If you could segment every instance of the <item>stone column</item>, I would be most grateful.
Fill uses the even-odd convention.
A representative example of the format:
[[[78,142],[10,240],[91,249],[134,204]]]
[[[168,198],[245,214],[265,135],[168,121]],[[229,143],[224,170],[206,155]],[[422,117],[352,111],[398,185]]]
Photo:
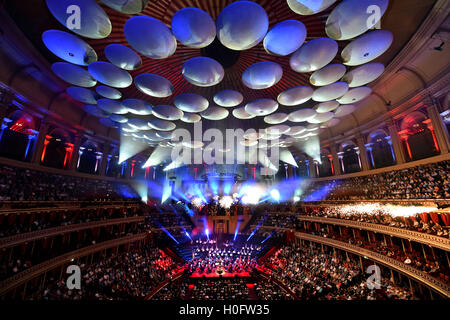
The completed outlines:
[[[341,165],[339,161],[339,157],[337,153],[337,149],[335,145],[331,145],[330,148],[331,153],[332,157],[332,162],[334,170],[334,175],[340,175],[342,174]]]
[[[433,129],[436,140],[440,150],[440,154],[445,154],[449,152],[450,145],[449,138],[445,129],[445,125],[443,123],[442,118],[435,104],[431,104],[433,105],[428,106],[426,110],[428,115],[431,120],[432,128],[429,130]]]
[[[109,151],[110,151],[110,147],[108,142],[106,142],[103,144],[102,153],[102,157],[100,166],[99,171],[99,175],[102,176],[106,176],[106,171],[108,159]]]
[[[359,150],[360,154],[359,154],[361,162],[361,169],[362,171],[366,171],[370,170],[370,166],[365,145],[364,139],[362,136],[358,136],[360,137],[357,137],[357,143]]]
[[[309,178],[315,178],[317,176],[316,173],[315,165],[314,161],[311,157],[307,156],[307,164],[309,172]]]
[[[78,160],[80,156],[80,154],[79,153],[82,141],[81,142],[82,138],[81,134],[77,133],[76,135],[75,133],[74,144],[74,145],[71,158],[69,164],[68,169],[71,171],[76,171],[77,169]]]
[[[35,164],[40,164],[41,162],[41,157],[44,149],[46,138],[49,132],[50,124],[47,120],[41,118],[38,135],[31,159],[31,162]]]
[[[1,140],[4,130],[9,127],[8,126],[7,124],[10,120],[5,119],[8,114],[10,111],[10,107],[9,107],[13,100],[14,96],[12,93],[7,90],[0,89],[0,140]]]
[[[365,145],[368,153],[369,166],[370,164],[373,169],[377,168],[376,167],[376,165],[374,161],[373,152],[373,143],[369,143]]]
[[[402,164],[406,162],[402,147],[400,141],[397,128],[396,128],[395,124],[392,119],[389,119],[389,121],[387,121],[389,134],[392,142],[393,152],[394,150],[395,160],[396,164]]]

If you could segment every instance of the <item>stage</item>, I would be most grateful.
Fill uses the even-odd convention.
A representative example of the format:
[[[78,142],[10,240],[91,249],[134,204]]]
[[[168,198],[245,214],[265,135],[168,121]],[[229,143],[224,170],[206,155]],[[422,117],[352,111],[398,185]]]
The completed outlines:
[[[216,272],[210,273],[201,273],[195,272],[189,277],[194,278],[219,278],[219,277],[223,278],[227,278],[242,277],[240,278],[247,277],[247,278],[252,276],[251,275],[249,272],[240,272],[224,273],[220,275],[220,274]]]

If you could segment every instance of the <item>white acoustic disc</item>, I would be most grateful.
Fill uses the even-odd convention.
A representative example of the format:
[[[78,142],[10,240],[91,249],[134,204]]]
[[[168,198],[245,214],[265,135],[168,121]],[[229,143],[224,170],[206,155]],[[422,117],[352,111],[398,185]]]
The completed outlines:
[[[185,7],[176,12],[172,19],[171,25],[172,31],[177,40],[184,45],[193,48],[202,48],[207,46],[213,42],[216,36],[216,26],[214,21],[208,13],[198,8],[192,7]]]
[[[350,89],[345,95],[338,99],[336,100],[341,104],[350,104],[355,103],[364,99],[369,96],[372,92],[372,89],[369,87],[358,87],[356,88]]]
[[[222,120],[228,117],[229,113],[230,112],[226,109],[222,107],[214,106],[210,106],[204,111],[200,113],[201,116],[206,119],[211,120]]]
[[[376,26],[384,14],[388,6],[389,0],[345,0],[338,4],[329,15],[326,24],[325,31],[330,38],[337,40],[346,40],[354,38],[364,33],[373,27]]]
[[[244,84],[248,87],[252,89],[265,89],[270,87],[277,83],[282,78],[283,72],[282,67],[278,64],[274,62],[266,61],[262,61],[249,66],[242,74],[242,80]]]
[[[263,134],[256,132],[252,132],[248,133],[245,133],[243,136],[244,139],[249,140],[256,140],[260,139],[263,135]]]
[[[174,105],[179,109],[185,112],[195,113],[196,112],[201,112],[207,109],[209,105],[209,104],[208,100],[201,96],[197,94],[191,93],[185,93],[178,95],[174,100]]]
[[[66,92],[74,99],[80,102],[87,104],[97,104],[97,99],[99,99],[98,95],[93,91],[89,89],[80,87],[76,87],[72,86],[72,87],[67,88]]]
[[[310,78],[310,83],[315,86],[323,86],[331,84],[341,79],[345,75],[346,71],[346,67],[341,64],[329,64],[323,68],[314,72]]]
[[[354,105],[348,104],[344,105],[342,105],[337,109],[336,109],[334,113],[335,113],[335,117],[343,117],[352,113],[356,109]]]
[[[125,37],[129,44],[137,51],[148,58],[157,59],[163,59],[173,55],[176,50],[177,44],[176,39],[168,27],[160,21],[154,18],[146,16],[134,16],[127,20],[124,26],[124,31]]]
[[[306,130],[307,129],[303,126],[291,126],[289,132],[288,132],[285,134],[292,136],[297,136],[305,132]]]
[[[118,11],[118,12],[131,15],[140,13],[144,10],[149,0],[101,0],[103,3],[114,10]]]
[[[319,113],[322,113],[332,111],[339,107],[339,102],[332,100],[333,101],[328,101],[320,103],[313,108]]]
[[[91,63],[97,61],[97,55],[94,49],[87,43],[73,34],[58,30],[48,30],[43,33],[42,39],[46,47],[54,54],[60,58],[70,63],[82,66],[87,66]]]
[[[245,107],[241,107],[233,110],[232,113],[235,118],[242,119],[251,119],[255,117],[255,115],[248,113],[245,109]]]
[[[157,130],[156,135],[159,137],[163,139],[169,140],[174,138],[174,132],[172,131],[160,131],[158,132]]]
[[[124,114],[128,113],[128,109],[120,102],[115,100],[105,99],[99,99],[97,102],[98,107],[102,109],[104,111],[110,113],[120,114]]]
[[[224,70],[221,64],[215,60],[211,58],[207,57],[195,57],[186,61],[183,65],[182,70],[182,74],[185,79],[192,84],[202,87],[206,87],[213,86],[221,82],[224,76]]]
[[[78,66],[69,63],[63,62],[57,62],[52,65],[51,69],[54,73],[63,80],[73,85],[81,87],[92,87],[96,85],[97,81],[92,77],[88,71]]]
[[[175,107],[168,105],[159,105],[154,107],[153,106],[152,113],[154,116],[163,120],[167,120],[171,121],[180,120],[182,117],[184,113],[179,109]]]
[[[213,99],[216,104],[223,107],[233,107],[238,105],[242,103],[243,99],[243,95],[239,92],[234,90],[222,90],[215,95]]]
[[[128,108],[128,112],[138,115],[148,115],[152,114],[152,106],[148,103],[142,100],[136,99],[127,99],[122,102],[124,106]]]
[[[362,86],[366,85],[381,76],[385,69],[384,65],[380,63],[369,63],[360,66],[347,73],[343,78],[343,81],[347,82],[350,88]]]
[[[321,127],[327,128],[335,126],[340,123],[340,119],[336,118],[334,118],[322,124]]]
[[[341,54],[344,64],[350,66],[355,66],[367,63],[375,59],[383,54],[391,45],[393,41],[393,35],[390,31],[384,30],[375,30],[363,35],[349,43],[342,51]]]
[[[155,130],[166,131],[171,131],[175,129],[176,127],[176,125],[172,122],[164,120],[158,119],[153,119],[149,121],[148,124],[151,128]]]
[[[336,0],[287,0],[287,3],[290,9],[296,13],[302,15],[313,15],[323,11],[330,7],[330,6],[336,2]]]
[[[132,78],[130,74],[126,71],[117,67],[111,63],[102,61],[97,61],[89,64],[88,69],[89,73],[98,81],[106,85],[116,88],[125,88],[129,87],[132,83]]]
[[[314,123],[314,124],[326,122],[330,120],[334,117],[334,113],[332,112],[326,112],[322,113],[318,113],[313,117],[307,120],[310,123]]]
[[[317,124],[309,124],[306,126],[306,130],[310,132],[313,131],[315,131],[319,129],[319,125]]]
[[[160,142],[164,140],[166,140],[157,134],[160,132],[150,129],[144,133],[144,138],[152,142]]]
[[[117,89],[106,86],[97,86],[96,88],[96,92],[103,97],[106,98],[114,100],[121,99],[122,97],[122,93],[118,90]]]
[[[287,106],[296,106],[304,103],[311,99],[312,95],[313,95],[314,91],[311,87],[305,86],[300,86],[296,87],[290,88],[282,92],[278,95],[277,100],[280,104]]]
[[[192,141],[187,141],[182,143],[183,146],[194,149],[201,148],[204,146],[204,143],[200,141],[195,141],[196,140]]]
[[[269,135],[287,134],[290,130],[290,127],[286,125],[274,125],[276,126],[272,126],[265,129],[265,132]]]
[[[165,78],[159,75],[155,74],[147,73],[136,76],[134,82],[137,89],[146,94],[153,97],[162,98],[168,97],[174,92],[174,88],[171,82]]]
[[[264,48],[269,54],[281,56],[285,56],[290,54],[299,49],[304,42],[306,38],[307,31],[305,26],[302,22],[295,20],[286,20],[278,23],[267,33],[264,39],[263,44]]]
[[[112,25],[107,14],[105,12],[95,1],[89,0],[46,0],[47,6],[52,14],[57,20],[71,31],[86,38],[95,39],[102,39],[108,37],[112,30]],[[81,17],[79,18],[80,25],[78,26],[75,19],[70,17],[77,13]]]
[[[315,101],[319,102],[323,102],[333,100],[341,97],[346,94],[349,88],[348,84],[345,82],[337,82],[321,87],[320,87],[314,91],[312,98]]]
[[[335,57],[338,51],[338,46],[337,42],[331,39],[327,38],[318,38],[309,41],[304,44],[296,51],[291,55],[290,60],[290,66],[294,71],[303,73],[308,72],[312,72],[318,70],[322,68],[331,62]]]
[[[241,140],[240,143],[241,145],[249,147],[254,146],[255,146],[259,143],[258,142],[257,140]]]
[[[274,113],[270,115],[264,117],[264,122],[268,123],[269,124],[279,124],[284,122],[288,120],[288,114],[284,113]]]
[[[253,101],[249,103],[245,106],[245,111],[255,116],[264,116],[270,114],[274,112],[278,109],[278,103],[275,101],[271,99],[267,99],[263,98],[265,99],[258,99]]]
[[[122,115],[114,114],[110,114],[109,117],[111,120],[119,123],[126,123],[128,122],[128,118]]]
[[[219,15],[216,21],[217,36],[220,42],[226,47],[233,50],[244,50],[249,49],[257,45],[265,36],[268,30],[269,24],[269,19],[264,9],[259,4],[249,1],[237,1],[230,4],[223,9]]]
[[[190,113],[184,112],[183,115],[180,120],[187,123],[193,123],[201,121],[201,116],[197,114],[193,113]]]
[[[280,134],[270,134],[266,133],[260,138],[263,140],[265,140],[270,141],[279,139],[282,135]]]
[[[289,121],[294,122],[301,122],[306,121],[316,115],[316,111],[313,109],[308,108],[304,108],[290,113],[289,116]]]
[[[142,61],[139,55],[131,49],[126,46],[119,44],[109,44],[105,49],[105,55],[108,60],[115,65],[120,68],[126,70],[130,70],[130,71],[139,69],[142,65]]]

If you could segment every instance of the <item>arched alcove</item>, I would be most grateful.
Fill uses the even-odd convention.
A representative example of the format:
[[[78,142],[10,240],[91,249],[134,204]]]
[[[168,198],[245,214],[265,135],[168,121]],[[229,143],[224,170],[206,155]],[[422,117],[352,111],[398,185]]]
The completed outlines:
[[[296,159],[298,166],[297,168],[293,168],[296,170],[296,175],[299,177],[309,177],[309,162],[307,158],[304,154],[297,156]]]
[[[321,163],[318,163],[319,175],[321,177],[333,176],[333,171],[332,164],[330,156],[331,152],[327,149],[322,149],[320,154],[321,158]]]
[[[0,156],[6,157],[12,159],[29,161],[31,157],[33,148],[34,148],[37,136],[36,125],[33,117],[21,110],[16,110],[7,117],[3,119],[3,123],[1,124],[0,139]]]
[[[368,144],[366,145],[369,161],[372,168],[380,168],[389,166],[395,164],[395,160],[390,137],[383,129],[378,129],[371,132],[368,137]]]
[[[73,144],[71,136],[64,130],[60,128],[55,128],[45,137],[43,151],[41,157],[41,161],[43,165],[56,168],[63,169],[68,168],[72,156],[73,150]]]
[[[342,160],[341,158],[344,173],[350,173],[357,172],[361,171],[361,165],[359,155],[359,150],[355,143],[351,141],[347,141],[347,142],[342,143],[340,147],[340,153],[342,157]]]
[[[94,174],[98,173],[101,157],[98,152],[98,145],[93,142],[88,140],[84,143],[82,147],[80,147],[78,163],[77,165],[78,171],[85,173]]]
[[[419,111],[414,111],[406,116],[401,123],[401,130],[399,133],[407,160],[412,161],[422,159],[436,155],[440,152],[430,119],[423,113]]]

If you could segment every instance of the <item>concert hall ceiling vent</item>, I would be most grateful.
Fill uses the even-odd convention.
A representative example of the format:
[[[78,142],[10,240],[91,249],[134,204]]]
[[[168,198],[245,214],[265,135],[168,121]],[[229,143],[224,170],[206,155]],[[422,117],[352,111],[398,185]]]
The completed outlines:
[[[393,42],[393,33],[375,27],[388,9],[388,0],[348,0],[344,1],[280,0],[266,2],[240,1],[217,3],[210,0],[193,2],[197,7],[188,7],[184,1],[170,1],[162,14],[160,2],[137,0],[122,1],[106,0],[46,0],[48,11],[57,20],[41,34],[43,43],[52,57],[52,71],[67,84],[67,95],[87,113],[99,119],[103,125],[117,129],[122,134],[131,135],[137,143],[143,142],[151,147],[168,146],[167,142],[173,135],[169,133],[176,128],[192,129],[195,122],[203,121],[212,126],[219,120],[223,128],[243,128],[266,129],[268,125],[284,125],[280,139],[292,139],[285,145],[294,144],[298,139],[307,140],[311,135],[304,136],[300,129],[312,124],[318,126],[317,135],[320,130],[334,126],[360,106],[359,102],[371,95],[370,83],[378,79],[384,72],[384,63],[375,60],[388,50]],[[367,6],[378,6],[381,14],[367,21]],[[81,9],[82,17],[79,22],[68,13],[68,7]]]

